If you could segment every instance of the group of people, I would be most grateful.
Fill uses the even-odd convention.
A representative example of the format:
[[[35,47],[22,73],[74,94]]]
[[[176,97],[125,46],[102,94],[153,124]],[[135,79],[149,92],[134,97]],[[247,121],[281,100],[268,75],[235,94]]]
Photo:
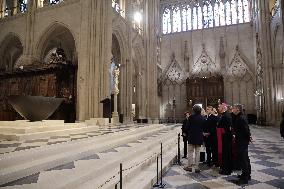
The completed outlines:
[[[248,153],[248,146],[251,139],[251,135],[247,120],[243,112],[243,106],[240,104],[236,104],[231,107],[224,103],[218,105],[218,111],[211,106],[206,107],[206,111],[202,109],[199,105],[194,105],[191,112],[185,112],[186,117],[182,125],[182,133],[184,144],[184,158],[188,157],[188,165],[183,168],[187,171],[193,171],[194,168],[196,173],[200,172],[199,166],[201,144],[205,143],[207,158],[206,162],[208,166],[220,167],[219,173],[225,175],[230,175],[234,169],[241,169],[242,173],[239,177],[238,184],[247,184],[251,177],[251,168]]]

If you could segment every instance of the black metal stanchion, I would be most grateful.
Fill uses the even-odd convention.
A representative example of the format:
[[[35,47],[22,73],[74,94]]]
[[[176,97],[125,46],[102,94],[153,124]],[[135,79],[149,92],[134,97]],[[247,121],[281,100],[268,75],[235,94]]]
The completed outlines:
[[[181,160],[180,155],[180,132],[178,135],[178,155],[177,164],[180,165],[181,165],[181,163],[180,158]]]
[[[161,178],[160,182],[161,180],[159,187],[160,188],[164,188],[165,187],[165,183],[164,185],[162,179],[163,175],[162,168],[163,170],[162,161],[162,142],[161,144],[161,176],[160,180]]]
[[[122,163],[120,163],[120,189],[122,189]]]
[[[156,160],[157,158],[157,163],[156,161],[157,165],[157,170],[156,168],[157,174],[157,180],[155,184],[154,183],[153,187],[159,187],[160,186],[159,183],[159,175],[158,171],[159,173],[158,167],[159,161],[158,163],[159,156],[157,156]]]
[[[174,163],[172,164],[177,165],[181,165],[181,163],[180,158],[181,160],[180,155],[180,132],[178,135],[178,142],[177,149],[178,147],[177,151],[177,155]]]

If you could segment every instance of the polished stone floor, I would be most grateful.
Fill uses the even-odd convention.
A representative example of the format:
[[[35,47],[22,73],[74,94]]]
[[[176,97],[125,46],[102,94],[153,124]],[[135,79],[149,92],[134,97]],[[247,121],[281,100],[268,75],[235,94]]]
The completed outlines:
[[[175,165],[171,167],[164,177],[163,181],[166,185],[165,188],[170,189],[205,189],[209,188],[224,189],[237,189],[241,188],[254,189],[284,189],[284,139],[280,137],[279,128],[265,128],[252,125],[251,130],[254,141],[249,147],[249,153],[252,169],[252,180],[246,185],[239,186],[234,183],[237,179],[236,175],[241,172],[235,172],[229,176],[222,176],[218,174],[218,169],[209,168],[205,165],[201,164],[201,173],[192,173],[184,171],[182,166]],[[181,163],[185,164],[187,160],[183,159]]]

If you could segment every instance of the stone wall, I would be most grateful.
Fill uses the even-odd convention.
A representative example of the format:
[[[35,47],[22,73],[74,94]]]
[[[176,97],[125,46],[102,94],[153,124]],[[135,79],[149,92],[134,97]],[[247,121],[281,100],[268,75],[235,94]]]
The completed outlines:
[[[183,117],[183,113],[186,109],[186,101],[185,79],[190,76],[192,76],[192,72],[194,65],[200,57],[202,50],[202,43],[204,43],[205,51],[213,63],[220,67],[220,69],[216,71],[224,77],[224,88],[225,102],[230,103],[228,104],[240,103],[244,104],[247,111],[247,113],[255,113],[254,97],[255,85],[254,75],[255,69],[255,57],[253,28],[249,22],[245,24],[234,25],[223,27],[218,27],[214,28],[169,34],[162,36],[161,45],[161,67],[163,71],[162,78],[163,82],[162,89],[162,97],[160,97],[160,113],[162,118],[171,117],[172,111],[170,104],[171,104],[174,96],[176,100],[176,113],[177,117]],[[182,77],[178,82],[171,82],[165,78],[167,78],[167,73],[171,66],[173,53],[174,53],[176,62],[179,64],[183,73],[181,73]],[[239,64],[236,62],[242,62]]]

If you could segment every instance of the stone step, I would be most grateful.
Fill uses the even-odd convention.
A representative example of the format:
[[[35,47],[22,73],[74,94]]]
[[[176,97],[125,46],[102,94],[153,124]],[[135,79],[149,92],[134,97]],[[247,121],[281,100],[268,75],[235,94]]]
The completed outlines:
[[[130,130],[118,132],[106,135],[74,141],[62,144],[57,144],[48,146],[44,146],[37,148],[26,150],[22,152],[13,152],[6,154],[0,155],[0,166],[2,169],[0,175],[0,185],[23,177],[67,163],[85,157],[89,156],[95,153],[113,148],[149,135],[150,133],[162,131],[168,129],[167,127],[160,125],[153,125],[148,127],[134,128]]]
[[[152,164],[147,167],[139,172],[140,173],[134,176],[130,178],[132,179],[126,179],[123,183],[123,188],[128,189],[136,188],[143,189],[151,189],[156,182],[157,180],[157,170],[156,162],[155,160]],[[175,145],[174,147],[168,150],[163,153],[163,163],[162,174],[164,174],[170,167],[176,159],[177,146]],[[160,183],[161,170],[160,165],[160,156],[159,158],[158,172],[159,176],[158,181]]]
[[[122,162],[123,164],[123,169],[132,168],[124,172],[123,180],[128,180],[135,175],[140,173],[140,171],[144,169],[148,165],[154,163],[156,159],[156,157],[160,150],[160,142],[162,141],[164,144],[164,150],[173,149],[171,148],[176,148],[176,140],[174,136],[177,136],[177,130],[167,133],[162,136],[157,136],[154,140],[154,138],[150,141],[144,143],[148,143],[147,145],[142,143],[142,145],[139,150],[130,153],[123,157],[115,156],[115,160],[109,165],[104,167],[102,170],[105,170],[100,174],[92,173],[92,179],[88,179],[86,183],[83,183],[81,179],[80,182],[76,184],[74,183],[66,185],[61,188],[77,188],[79,187],[83,189],[96,188],[114,188],[114,186],[118,181],[118,176],[115,177],[115,179],[111,180],[105,184],[104,183],[110,178],[118,172],[119,163]],[[143,151],[142,149],[144,145],[145,146]]]
[[[87,126],[81,127],[75,127],[71,128],[67,126],[62,126],[60,127],[52,127],[48,129],[45,131],[38,131],[38,132],[35,130],[41,130],[41,128],[35,128],[33,129],[34,131],[30,133],[27,131],[28,133],[21,134],[13,133],[6,133],[4,132],[0,134],[0,139],[13,140],[17,141],[28,140],[36,139],[47,138],[53,136],[57,136],[69,134],[74,134],[91,131],[95,131],[99,129],[97,126],[91,126],[85,127]]]
[[[31,126],[27,125],[15,126],[4,126],[0,125],[0,133],[13,134],[23,134],[40,132],[51,131],[67,129],[74,128],[83,128],[88,126],[84,123],[75,123],[69,124],[65,123],[61,124],[53,124],[52,122],[48,124],[50,125],[37,125]]]

